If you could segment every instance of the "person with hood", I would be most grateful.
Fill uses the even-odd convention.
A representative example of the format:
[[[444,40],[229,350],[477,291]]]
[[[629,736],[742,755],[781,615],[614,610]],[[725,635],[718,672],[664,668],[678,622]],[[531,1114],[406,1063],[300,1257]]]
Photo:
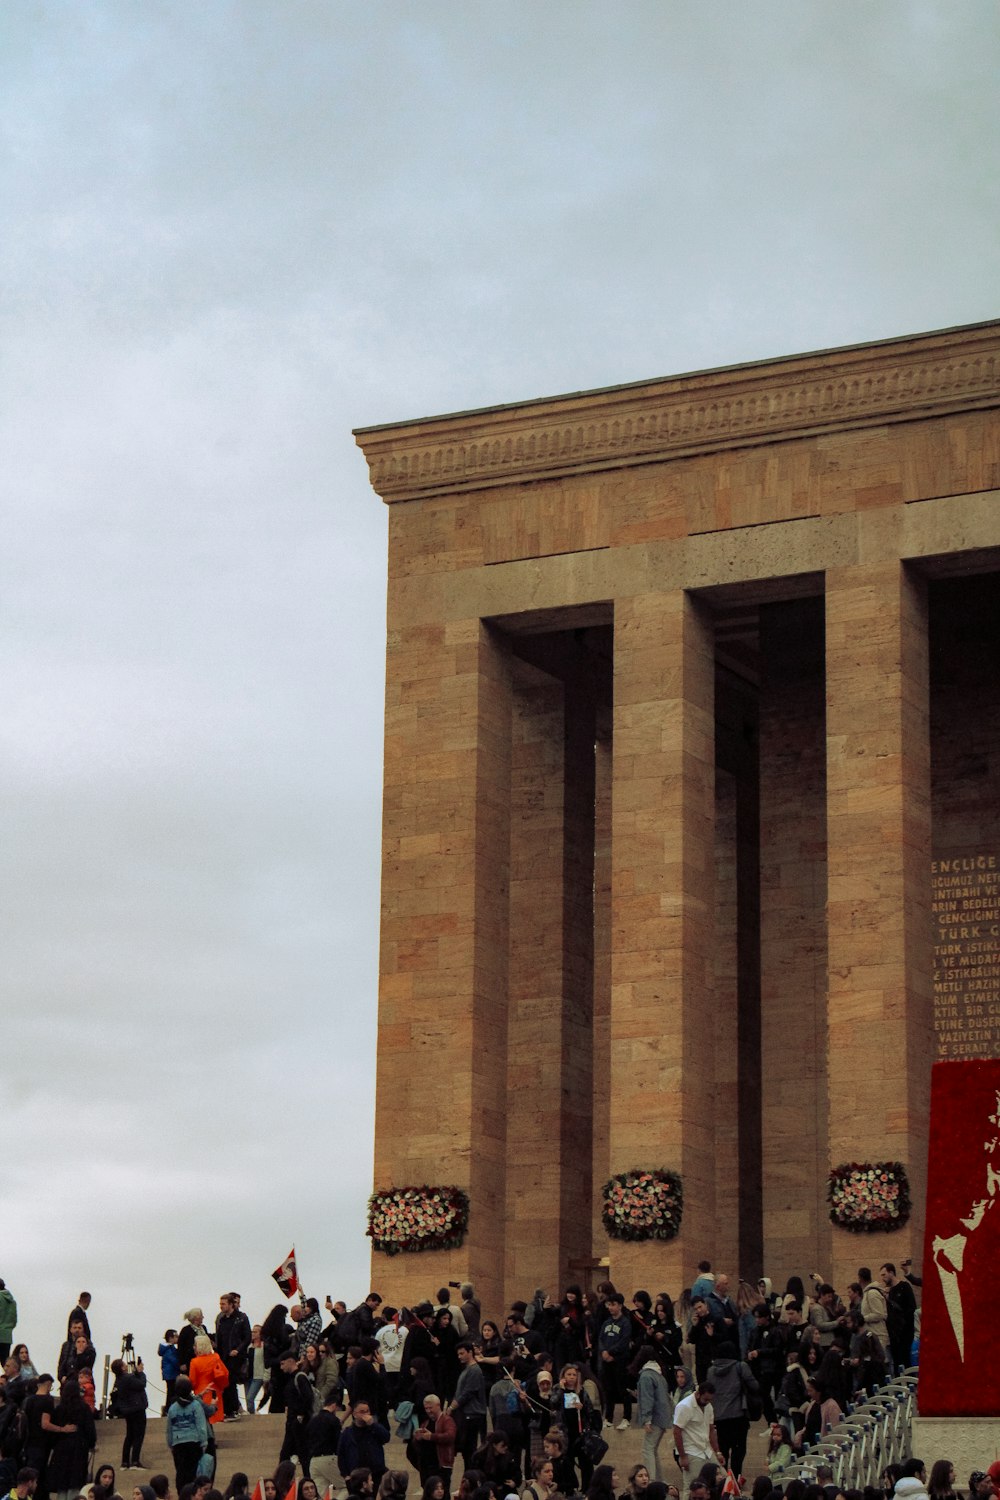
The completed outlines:
[[[10,1352],[13,1332],[17,1322],[17,1306],[16,1301],[6,1285],[4,1280],[0,1277],[0,1365],[6,1362]]]
[[[570,1284],[565,1289],[558,1311],[558,1316],[555,1357],[559,1369],[567,1364],[582,1361],[586,1356],[587,1330],[586,1311],[581,1287],[577,1284]]]
[[[174,1460],[176,1489],[179,1493],[183,1486],[194,1482],[200,1457],[207,1450],[209,1442],[209,1424],[204,1404],[195,1394],[190,1378],[182,1374],[176,1379],[174,1403],[168,1408],[166,1418],[166,1441]]]
[[[714,1386],[713,1406],[720,1450],[725,1464],[737,1477],[742,1473],[750,1422],[748,1404],[748,1398],[760,1401],[760,1388],[752,1373],[749,1364],[739,1359],[737,1346],[729,1341],[719,1345],[709,1370],[708,1379]]]
[[[903,1475],[897,1480],[893,1493],[895,1500],[929,1500],[926,1485],[926,1468],[919,1459],[912,1458],[903,1464]]]
[[[646,1343],[641,1346],[631,1368],[637,1375],[638,1420],[643,1432],[642,1461],[651,1480],[665,1479],[665,1469],[659,1455],[659,1448],[666,1430],[673,1425],[673,1404],[654,1344]]]
[[[96,1447],[96,1430],[93,1415],[83,1398],[78,1381],[72,1378],[65,1378],[60,1386],[60,1399],[53,1414],[51,1431],[56,1431],[58,1435],[48,1465],[48,1483],[50,1491],[59,1500],[75,1500],[86,1481],[91,1455]]]
[[[426,1300],[415,1305],[411,1312],[400,1363],[401,1380],[400,1394],[408,1397],[416,1404],[416,1399],[413,1393],[411,1371],[414,1359],[421,1358],[433,1369],[436,1355],[436,1348],[432,1340],[430,1329],[434,1314],[432,1304]]]

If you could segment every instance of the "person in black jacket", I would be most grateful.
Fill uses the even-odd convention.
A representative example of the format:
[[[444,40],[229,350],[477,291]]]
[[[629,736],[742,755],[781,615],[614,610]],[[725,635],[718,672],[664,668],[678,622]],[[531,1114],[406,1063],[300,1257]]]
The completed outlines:
[[[115,1412],[125,1420],[125,1429],[121,1464],[122,1470],[142,1468],[141,1451],[146,1429],[146,1413],[148,1402],[146,1391],[146,1379],[141,1358],[136,1360],[135,1371],[129,1371],[122,1359],[115,1359],[110,1366],[115,1378],[115,1384],[111,1399]]]
[[[223,1391],[224,1416],[228,1419],[237,1416],[240,1410],[238,1391],[238,1382],[244,1377],[247,1352],[251,1337],[251,1328],[247,1315],[240,1310],[233,1294],[224,1294],[220,1299],[220,1311],[216,1321],[216,1348],[229,1373],[229,1380]]]
[[[754,1325],[748,1337],[747,1361],[760,1388],[764,1415],[769,1425],[775,1421],[775,1392],[779,1388],[786,1370],[786,1343],[781,1329],[774,1319],[768,1303],[763,1301],[753,1308]]]
[[[291,1345],[293,1331],[288,1323],[284,1304],[276,1304],[261,1325],[261,1337],[264,1354],[264,1361],[269,1371],[269,1408],[271,1415],[285,1412],[284,1395],[284,1379],[280,1367],[281,1358]]]
[[[328,1395],[322,1409],[310,1419],[306,1427],[305,1440],[309,1453],[309,1474],[320,1490],[339,1488],[339,1480],[336,1459],[342,1427],[337,1411],[340,1395],[339,1390],[334,1389]]]
[[[297,1455],[305,1476],[309,1475],[309,1451],[305,1439],[306,1428],[312,1416],[312,1404],[313,1386],[309,1378],[299,1367],[298,1357],[294,1351],[286,1350],[280,1359],[280,1371],[283,1382],[286,1419],[284,1439],[278,1461],[290,1460]]]
[[[345,1479],[355,1470],[365,1468],[370,1469],[374,1487],[378,1487],[387,1469],[384,1452],[385,1445],[391,1440],[389,1430],[376,1422],[369,1408],[362,1402],[354,1407],[352,1424],[342,1431],[338,1448],[338,1468]]]

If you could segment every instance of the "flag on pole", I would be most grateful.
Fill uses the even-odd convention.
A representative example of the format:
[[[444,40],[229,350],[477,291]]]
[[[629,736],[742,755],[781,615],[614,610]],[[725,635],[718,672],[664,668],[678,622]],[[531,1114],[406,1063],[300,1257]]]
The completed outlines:
[[[272,1276],[285,1296],[290,1299],[299,1289],[295,1249],[293,1245],[289,1254],[277,1269],[273,1271]]]
[[[722,1496],[734,1496],[739,1497],[741,1493],[740,1485],[735,1477],[731,1468],[727,1468],[726,1473],[726,1477],[722,1491]]]
[[[283,1500],[297,1500],[299,1483],[298,1479],[294,1479],[290,1487],[283,1498]]]
[[[257,1481],[252,1494],[251,1500],[265,1500],[265,1490],[263,1477]]]

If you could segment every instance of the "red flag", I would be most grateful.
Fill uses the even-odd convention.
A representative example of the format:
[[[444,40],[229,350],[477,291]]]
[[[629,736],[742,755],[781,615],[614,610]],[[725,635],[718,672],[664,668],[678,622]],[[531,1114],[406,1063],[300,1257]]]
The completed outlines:
[[[251,1500],[265,1500],[265,1491],[263,1478],[259,1478],[252,1493]]]
[[[741,1492],[739,1484],[736,1479],[731,1468],[727,1468],[726,1473],[726,1477],[722,1491],[722,1496],[740,1496]]]
[[[297,1500],[298,1494],[299,1481],[295,1478],[282,1500]]]
[[[287,1298],[291,1298],[299,1289],[294,1244],[289,1254],[279,1267],[272,1274],[282,1292]],[[292,1500],[296,1500],[293,1495]]]

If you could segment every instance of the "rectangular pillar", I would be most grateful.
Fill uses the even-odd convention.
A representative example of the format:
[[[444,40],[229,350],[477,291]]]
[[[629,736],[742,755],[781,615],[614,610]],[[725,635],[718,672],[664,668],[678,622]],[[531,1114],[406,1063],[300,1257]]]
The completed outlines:
[[[899,1160],[906,1166],[915,1210],[909,1225],[898,1233],[863,1237],[833,1230],[833,1274],[840,1289],[855,1276],[858,1263],[921,1257],[930,1069],[933,1056],[928,906],[930,839],[927,625],[925,583],[895,562],[833,570],[826,574],[828,920],[829,977],[828,1020],[829,1140],[830,1166],[852,1161]]]
[[[478,619],[439,625],[390,627],[387,663],[383,838],[383,870],[374,1187],[454,1183],[467,1189],[472,1204],[466,1244],[455,1250],[392,1257],[372,1253],[373,1283],[400,1303],[415,1301],[450,1280],[473,1279],[486,1307],[500,1306],[503,1293],[502,1225],[505,1206],[510,717],[509,671],[504,649]]]
[[[559,680],[525,663],[514,663],[511,780],[510,942],[507,1083],[507,1186],[505,1277],[507,1300],[540,1287],[554,1290],[569,1278],[570,1262],[591,1254],[592,997],[594,813],[594,710]]]
[[[682,1174],[685,1200],[682,1234],[670,1243],[610,1241],[611,1276],[629,1296],[638,1285],[656,1291],[655,1283],[678,1295],[698,1257],[711,1254],[715,1234],[712,1099],[716,1037],[711,1003],[711,942],[714,920],[714,642],[711,621],[692,597],[680,591],[617,600],[615,630],[612,850],[611,1172],[641,1167],[672,1168]]]

